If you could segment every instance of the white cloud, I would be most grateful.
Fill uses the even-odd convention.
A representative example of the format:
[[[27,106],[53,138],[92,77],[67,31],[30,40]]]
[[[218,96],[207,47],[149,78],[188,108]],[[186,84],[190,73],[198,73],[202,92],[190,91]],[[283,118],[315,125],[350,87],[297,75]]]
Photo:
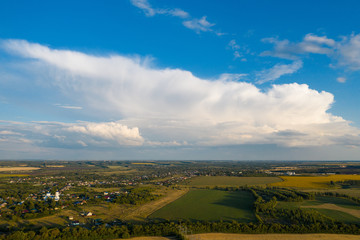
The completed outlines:
[[[154,8],[152,7],[148,1],[149,0],[130,0],[133,5],[143,10],[146,16],[151,17],[157,14],[161,14],[170,15],[175,17],[184,18],[188,18],[189,16],[189,14],[183,10],[181,9],[176,8],[172,9]]]
[[[240,49],[240,47],[236,42],[236,40],[232,39],[228,44],[228,46],[230,46],[232,50],[236,50]]]
[[[211,27],[215,25],[211,23],[206,20],[206,16],[204,16],[200,19],[194,19],[196,18],[186,21],[184,21],[183,24],[184,26],[197,32],[197,33],[204,32],[212,31]]]
[[[335,41],[332,39],[330,39],[325,36],[318,36],[311,34],[307,34],[304,38],[304,42],[311,42],[316,43],[321,45],[324,44],[329,46],[333,46],[335,45]]]
[[[140,135],[138,128],[130,128],[119,123],[115,122],[108,122],[106,123],[86,123],[78,124],[68,127],[67,131],[85,134],[90,136],[99,137],[103,139],[117,141],[121,145],[141,145],[144,139]]]
[[[311,34],[307,34],[304,38],[302,42],[296,43],[292,43],[288,40],[279,40],[276,38],[267,38],[263,39],[263,43],[264,42],[272,43],[274,45],[274,49],[270,51],[266,51],[260,54],[263,56],[272,56],[286,59],[295,60],[299,58],[302,55],[309,53],[322,54],[331,55],[333,52],[333,47],[336,41],[329,39],[325,36],[319,37]]]
[[[261,71],[256,74],[256,79],[258,84],[261,84],[269,81],[273,81],[281,77],[281,76],[291,74],[297,72],[303,66],[303,62],[299,60],[297,60],[290,64],[277,64],[273,67],[272,68]]]
[[[148,1],[149,0],[131,0],[131,3],[135,6],[143,10],[146,16],[151,17],[156,15],[157,14],[164,15],[168,15],[179,18],[184,19],[183,24],[185,27],[195,31],[196,33],[205,32],[213,32],[212,28],[215,24],[211,23],[207,21],[206,16],[204,16],[200,19],[194,18],[191,17],[189,13],[181,9],[177,8],[170,9],[158,8],[153,8]],[[221,36],[225,34],[217,31],[213,33],[217,34],[215,35]]]
[[[181,18],[186,18],[190,17],[189,13],[186,12],[181,9],[176,9],[178,8],[174,9],[168,10],[168,13],[173,16]]]
[[[153,16],[158,12],[154,9],[153,9],[147,0],[131,0],[131,3],[135,6],[143,10],[146,16]]]
[[[352,34],[351,36],[347,37],[346,37],[338,44],[337,48],[338,50],[337,55],[338,61],[340,66],[343,66],[355,71],[360,70],[360,34],[356,35]]]
[[[144,140],[136,126],[131,128],[118,122],[79,122],[75,123],[49,122],[43,121],[45,122],[16,122],[18,123],[7,122],[0,127],[0,129],[5,129],[0,132],[0,138],[9,142],[35,143],[42,146],[61,147],[76,147],[77,145],[85,147],[89,145],[97,147],[108,147],[131,146],[139,146],[143,144]]]
[[[360,34],[351,34],[350,36],[342,37],[342,41],[336,41],[325,36],[318,36],[311,34],[307,34],[302,41],[297,43],[293,43],[287,40],[279,40],[276,38],[266,38],[262,40],[265,42],[272,43],[274,46],[273,50],[261,53],[262,56],[270,56],[293,60],[298,59],[304,55],[309,53],[327,55],[331,59],[336,61],[338,66],[346,68],[347,70],[356,71],[360,71]]]
[[[79,110],[84,109],[82,107],[78,106],[74,106],[64,105],[60,105],[56,104],[57,107],[58,105],[58,107],[66,109]]]
[[[233,52],[234,59],[240,58],[244,56],[239,52],[240,47],[241,49],[240,45],[237,44],[235,39],[233,39],[228,43],[228,47],[230,47]],[[242,60],[243,62],[244,60],[245,59],[246,62],[246,59],[244,58]]]
[[[328,111],[334,101],[333,95],[327,92],[313,90],[304,84],[293,84],[274,85],[263,91],[252,84],[237,81],[242,75],[224,75],[218,80],[203,79],[196,77],[190,72],[178,69],[159,69],[152,67],[140,60],[117,55],[107,56],[95,56],[68,50],[54,50],[42,45],[29,43],[25,41],[10,40],[2,43],[4,48],[20,57],[22,62],[29,64],[26,81],[45,75],[56,90],[60,89],[69,96],[73,96],[82,105],[87,106],[86,110],[104,118],[117,117],[120,121],[109,123],[80,123],[73,125],[46,123],[35,125],[43,136],[65,136],[80,146],[79,140],[90,146],[110,142],[133,145],[151,143],[186,143],[192,146],[234,145],[239,144],[276,144],[288,146],[313,146],[335,144],[345,144],[348,139],[359,139],[359,130],[341,117],[332,115]],[[288,65],[280,65],[263,73],[262,81],[269,80],[295,71],[302,66],[301,60]],[[17,129],[14,124],[14,129],[3,129],[8,131]],[[61,129],[58,133],[53,129]]]

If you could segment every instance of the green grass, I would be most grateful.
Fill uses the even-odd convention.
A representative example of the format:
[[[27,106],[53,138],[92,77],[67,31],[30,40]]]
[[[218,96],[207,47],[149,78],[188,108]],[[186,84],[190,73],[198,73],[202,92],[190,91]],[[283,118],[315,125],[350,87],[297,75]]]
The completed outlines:
[[[279,201],[277,205],[278,208],[297,208],[303,206],[313,206],[320,205],[328,203],[337,205],[341,207],[352,209],[360,209],[360,205],[355,202],[348,199],[336,197],[330,197],[324,196],[322,197],[318,197],[314,200],[305,201],[301,202],[287,202]]]
[[[359,204],[358,204],[353,201],[347,199],[335,197],[329,197],[323,196],[325,197],[318,197],[314,200],[305,201],[301,202],[287,202],[279,201],[276,207],[279,208],[283,208],[290,209],[299,208],[303,206],[305,207],[307,206],[310,208],[304,208],[302,209],[307,209],[311,208],[319,212],[324,215],[333,219],[339,221],[346,223],[359,223],[360,219],[346,212],[334,209],[328,209],[320,208],[320,205],[327,204],[334,204],[340,207],[351,209],[359,210],[360,208]],[[316,207],[319,206],[319,208]]]
[[[235,186],[256,185],[264,185],[277,182],[281,182],[282,180],[280,178],[276,177],[240,177],[220,176],[200,176],[202,177],[198,177],[194,178],[186,183],[190,186],[197,187],[201,187],[228,186]]]
[[[316,208],[317,211],[335,220],[345,223],[350,224],[355,223],[359,223],[360,219],[347,213],[341,211],[328,209],[320,209]]]
[[[179,219],[194,221],[198,220],[219,221],[219,220],[230,221],[234,220],[244,222],[255,222],[255,217],[252,211],[252,206],[254,199],[250,193],[243,191],[232,192],[217,190],[191,190],[190,192],[177,200],[169,204],[150,215],[149,218],[154,218],[170,220]]]

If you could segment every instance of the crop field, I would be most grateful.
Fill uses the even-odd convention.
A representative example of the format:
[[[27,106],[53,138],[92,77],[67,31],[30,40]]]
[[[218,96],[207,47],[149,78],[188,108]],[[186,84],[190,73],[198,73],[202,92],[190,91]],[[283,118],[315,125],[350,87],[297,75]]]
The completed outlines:
[[[255,221],[255,216],[251,209],[254,199],[250,193],[241,191],[236,192],[232,192],[216,190],[191,190],[191,191],[177,200],[169,204],[150,215],[149,218],[166,219],[168,220],[175,219],[200,220],[217,221],[221,220],[228,221],[236,220],[242,222],[248,222]]]
[[[338,189],[307,189],[303,191],[310,192],[334,192],[347,195],[354,197],[360,198],[360,188],[356,187],[352,187],[354,188]]]
[[[259,185],[263,185],[280,182],[283,180],[277,177],[241,177],[219,176],[200,176],[202,177],[197,177],[192,179],[187,183],[189,186],[198,187],[204,187],[225,186],[232,186]]]
[[[360,236],[356,235],[334,234],[235,234],[213,233],[204,233],[206,234],[201,234],[189,235],[188,238],[190,240],[275,240],[273,239],[280,240],[289,240],[287,239],[296,240],[358,240]]]
[[[356,214],[359,214],[359,212],[355,212],[356,210],[351,214],[347,212],[351,212],[351,210],[349,211],[349,209],[342,209],[338,207],[335,205],[324,205],[326,204],[318,206],[317,207],[313,209],[315,209],[322,214],[338,221],[345,222],[343,223],[350,224],[358,223],[360,222],[360,218],[357,217],[352,214]],[[310,208],[313,206],[307,206]]]
[[[341,221],[347,223],[356,223],[360,222],[360,207],[357,203],[347,199],[342,198],[330,197],[317,197],[316,200],[307,201],[301,202],[278,202],[277,208],[309,208],[314,209],[327,216],[335,220]]]
[[[4,172],[19,171],[31,171],[38,170],[41,168],[33,167],[0,167],[0,172]]]
[[[272,182],[271,186],[282,187],[293,187],[297,188],[314,189],[324,189],[333,188],[330,184],[331,181],[335,182],[347,180],[360,180],[360,175],[329,175],[327,176],[284,176],[280,177],[285,181],[273,183]]]
[[[0,178],[9,177],[25,177],[30,175],[28,174],[6,174],[0,173]]]

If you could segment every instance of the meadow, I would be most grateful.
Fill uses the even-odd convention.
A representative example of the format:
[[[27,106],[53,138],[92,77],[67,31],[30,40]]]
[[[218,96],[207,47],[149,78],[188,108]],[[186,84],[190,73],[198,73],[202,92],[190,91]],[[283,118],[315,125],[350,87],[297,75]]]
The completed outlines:
[[[250,193],[243,191],[232,192],[217,190],[198,190],[190,190],[186,195],[158,210],[149,216],[149,218],[156,219],[162,219],[171,220],[180,219],[194,221],[198,220],[215,221],[223,220],[226,221],[230,221],[235,220],[241,222],[250,222],[255,221],[255,217],[252,211],[252,206],[254,199]]]
[[[308,189],[326,189],[333,188],[335,187],[330,184],[331,181],[336,182],[348,180],[360,180],[360,175],[329,175],[325,176],[281,176],[282,182],[271,183],[271,186],[282,187],[290,187]]]
[[[316,199],[302,202],[283,202],[279,201],[276,208],[291,208],[289,209],[298,208],[309,208],[314,209],[319,212],[335,220],[340,221],[346,223],[356,223],[360,222],[360,206],[355,202],[348,199],[341,198],[335,197],[316,197]]]
[[[287,239],[296,240],[352,240],[358,240],[359,236],[354,235],[336,234],[235,234],[213,233],[206,233],[204,234],[197,234],[188,236],[188,240],[275,240],[273,239],[280,240],[289,240]]]
[[[273,183],[281,182],[283,180],[277,177],[244,177],[222,176],[201,176],[192,179],[187,182],[186,184],[193,187],[211,187],[220,186],[218,187],[230,186],[234,187],[238,186],[242,186],[249,185],[247,186],[258,185],[265,185]]]

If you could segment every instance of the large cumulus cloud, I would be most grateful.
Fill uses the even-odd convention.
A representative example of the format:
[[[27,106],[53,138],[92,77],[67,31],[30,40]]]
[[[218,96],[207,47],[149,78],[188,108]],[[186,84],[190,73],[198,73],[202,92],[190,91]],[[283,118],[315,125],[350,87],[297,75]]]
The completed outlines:
[[[64,131],[101,138],[111,139],[121,145],[130,143],[121,134],[129,135],[134,145],[189,145],[215,146],[220,145],[253,144],[276,144],[284,146],[314,146],[334,144],[347,144],[359,138],[359,130],[341,117],[328,113],[335,98],[331,93],[310,89],[308,85],[295,83],[278,85],[272,85],[269,89],[263,90],[251,83],[235,81],[230,77],[225,79],[226,74],[217,80],[203,79],[194,76],[191,72],[179,69],[158,69],[145,59],[117,55],[97,56],[75,51],[52,49],[46,46],[19,40],[2,41],[2,48],[31,66],[28,75],[45,75],[52,88],[61,89],[66,96],[87,106],[88,111],[95,111],[103,116],[103,122],[115,116],[117,119],[111,123],[89,123],[61,129]],[[81,145],[88,145],[82,139]]]

